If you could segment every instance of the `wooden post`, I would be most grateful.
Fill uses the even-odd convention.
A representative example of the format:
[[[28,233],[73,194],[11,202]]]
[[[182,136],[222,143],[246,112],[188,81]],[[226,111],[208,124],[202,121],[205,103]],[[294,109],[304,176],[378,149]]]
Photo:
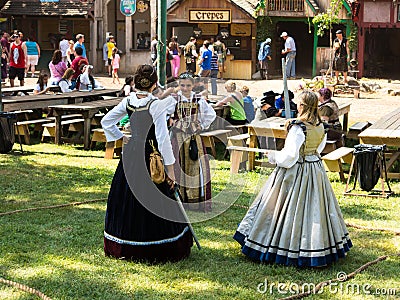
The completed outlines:
[[[285,111],[286,119],[289,119],[291,116],[290,106],[290,102],[289,98],[287,82],[286,69],[285,58],[282,58],[282,72],[283,76],[284,92]]]

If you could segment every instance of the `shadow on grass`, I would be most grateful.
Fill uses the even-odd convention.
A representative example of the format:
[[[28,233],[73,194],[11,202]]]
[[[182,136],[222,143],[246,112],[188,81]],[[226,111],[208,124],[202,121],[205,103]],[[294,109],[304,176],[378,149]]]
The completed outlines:
[[[87,208],[72,208],[30,213],[28,218],[24,215],[0,217],[0,226],[3,241],[0,245],[0,274],[7,278],[33,286],[53,298],[62,299],[130,299],[135,298],[167,299],[174,294],[179,298],[204,299],[207,295],[216,300],[220,294],[224,299],[259,299],[260,294],[256,290],[258,284],[266,278],[271,282],[310,282],[314,283],[335,278],[338,272],[342,271],[348,274],[364,264],[382,255],[394,252],[396,247],[387,243],[388,235],[374,232],[355,231],[350,233],[354,246],[346,258],[326,269],[305,269],[257,263],[251,261],[240,253],[240,246],[231,238],[242,215],[233,210],[229,210],[219,217],[200,224],[195,224],[195,229],[203,246],[201,252],[193,247],[191,255],[188,259],[174,264],[151,265],[124,261],[103,257],[103,233],[104,211]],[[397,265],[390,266],[385,262],[363,272],[372,276],[379,274],[380,280],[392,280],[400,266],[397,260]],[[97,205],[104,207],[104,203]]]
[[[0,167],[1,176],[0,187],[2,191],[2,196],[0,199],[0,210],[4,212],[8,210],[47,205],[54,205],[69,202],[81,201],[107,197],[108,190],[113,176],[113,171],[104,168],[90,167],[80,167],[64,165],[44,165],[22,159],[16,156],[10,156],[8,160],[4,161]]]

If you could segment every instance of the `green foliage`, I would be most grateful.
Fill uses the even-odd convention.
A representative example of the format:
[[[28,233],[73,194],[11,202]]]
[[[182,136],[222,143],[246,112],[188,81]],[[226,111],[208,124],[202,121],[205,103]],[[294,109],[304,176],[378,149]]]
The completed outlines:
[[[320,13],[315,16],[312,21],[316,26],[317,24],[317,35],[322,37],[323,35],[324,37],[325,32],[331,29],[332,29],[332,24],[338,24],[339,20],[338,16],[341,9],[343,5],[342,0],[331,0],[329,8],[324,13]]]
[[[350,29],[350,34],[348,38],[349,44],[349,48],[351,52],[357,51],[358,47],[358,28],[353,22]]]

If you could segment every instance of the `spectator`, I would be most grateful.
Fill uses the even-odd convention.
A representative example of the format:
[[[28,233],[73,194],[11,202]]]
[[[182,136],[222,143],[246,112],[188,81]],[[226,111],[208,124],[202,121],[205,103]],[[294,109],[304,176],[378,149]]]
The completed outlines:
[[[155,35],[153,38],[153,39],[150,46],[151,52],[151,56],[152,64],[154,65],[155,62],[157,58],[157,51],[158,39],[158,35]]]
[[[272,59],[271,54],[272,56],[271,49],[271,40],[272,39],[268,38],[263,42],[261,43],[258,55],[258,58],[260,70],[260,75],[262,80],[267,79],[269,79],[268,70],[268,61]]]
[[[118,50],[115,46],[112,51],[112,65],[113,71],[112,75],[113,79],[113,83],[115,83],[115,79],[120,85],[120,81],[119,78],[118,73],[120,62],[120,57],[118,53]]]
[[[281,111],[276,108],[275,105],[275,97],[279,95],[279,94],[272,91],[272,90],[267,92],[266,91],[263,95],[265,96],[261,99],[261,107],[256,111],[254,121],[261,121],[271,117],[280,116],[281,112]]]
[[[73,61],[75,57],[74,43],[71,39],[68,43],[69,43],[69,47],[66,52],[67,58],[68,63],[67,64],[68,67],[71,67],[72,63],[72,61]]]
[[[27,51],[25,43],[22,43],[19,35],[14,33],[12,37],[14,40],[10,47],[10,53],[11,53],[9,62],[10,66],[9,71],[9,75],[10,83],[11,87],[14,87],[14,82],[16,76],[20,82],[20,86],[24,86],[24,80],[25,68],[27,64]]]
[[[134,80],[133,76],[130,75],[125,78],[125,83],[123,86],[119,95],[121,97],[125,97],[130,95],[130,93],[134,91]]]
[[[286,78],[296,79],[295,70],[296,46],[293,38],[289,36],[287,32],[282,32],[281,36],[285,41],[284,48],[285,48],[281,53],[282,55],[286,55],[285,66],[286,64]]]
[[[61,52],[62,60],[66,65],[68,63],[67,52],[68,48],[69,50],[69,42],[63,34],[62,39],[59,43],[59,48]]]
[[[218,64],[218,56],[216,51],[213,51],[212,57],[211,60],[211,71],[210,75],[211,79],[211,91],[212,95],[217,95],[217,81],[219,69]]]
[[[275,103],[275,107],[280,111],[280,115],[281,117],[285,117],[285,102],[284,91],[283,91],[279,98],[276,99]],[[297,116],[297,104],[296,104],[291,100],[294,99],[294,95],[292,91],[290,90],[288,90],[289,104],[290,104],[291,118],[296,118]]]
[[[10,51],[10,43],[9,41],[10,37],[8,33],[7,32],[3,32],[2,37],[0,43],[1,41],[1,46],[5,48],[8,58],[9,57]]]
[[[31,77],[35,77],[35,67],[37,66],[39,58],[40,58],[40,48],[37,42],[33,41],[32,37],[28,37],[28,39],[25,43],[25,45],[27,49],[27,57],[28,55],[27,62],[25,73],[25,77],[26,77],[30,66],[31,73]]]
[[[108,74],[107,72],[109,64],[108,63],[108,45],[107,45],[109,41],[109,38],[107,38],[105,43],[103,45],[103,57],[104,65],[106,68],[106,74]]]
[[[147,41],[145,38],[144,34],[143,33],[139,33],[138,35],[137,42],[137,49],[146,49],[148,48]]]
[[[214,51],[216,51],[218,56],[218,64],[219,66],[220,78],[223,79],[223,74],[226,70],[225,62],[227,53],[227,50],[225,45],[222,41],[221,35],[216,37],[216,41],[213,45]]]
[[[185,59],[186,63],[186,71],[191,73],[194,74],[196,73],[196,60],[198,56],[197,52],[196,51],[196,38],[192,37],[188,40],[190,41],[185,45],[184,52]]]
[[[49,64],[50,74],[51,75],[50,82],[53,85],[57,85],[58,83],[61,79],[65,72],[67,68],[67,66],[63,60],[62,62],[62,54],[61,50],[55,50],[53,54],[52,59]]]
[[[243,86],[241,90],[239,91],[241,92],[243,96],[244,108],[246,116],[247,122],[249,122],[249,123],[253,121],[255,117],[255,111],[253,103],[253,99],[249,96],[249,89],[247,86]]]
[[[81,65],[81,75],[77,78],[76,89],[81,90],[90,90],[95,88],[99,88],[101,87],[99,83],[92,75],[93,66],[91,65],[83,65],[85,64]],[[91,89],[90,87],[91,84]]]
[[[83,51],[81,56],[86,59],[87,59],[86,50],[84,43],[84,35],[82,34],[77,34],[76,38],[77,42],[74,45],[75,52],[78,47],[82,48]]]
[[[243,125],[247,122],[245,113],[244,108],[244,104],[242,94],[236,90],[236,84],[232,81],[227,81],[225,85],[226,91],[230,94],[215,104],[215,106],[222,106],[226,104],[230,105],[230,115],[226,119],[230,124],[235,125]]]
[[[1,63],[1,81],[4,82],[6,81],[4,80],[8,77],[7,73],[8,55],[7,48],[2,46]]]
[[[180,50],[179,45],[177,42],[177,38],[172,36],[171,41],[169,44],[169,48],[171,52],[173,59],[171,60],[172,76],[175,78],[177,78],[179,73],[180,65]]]
[[[115,41],[113,36],[110,36],[109,39],[108,43],[107,41],[108,57],[108,73],[111,78],[112,76],[112,64],[113,54],[113,50],[116,46]]]
[[[36,87],[34,89],[33,93],[36,95],[44,94],[48,92],[50,88],[51,87],[47,86],[49,77],[48,74],[44,73],[41,73],[39,76]]]
[[[72,92],[73,88],[72,87],[72,83],[71,81],[73,76],[75,72],[72,68],[67,68],[62,78],[59,82],[58,84],[61,90],[61,92],[65,93],[68,92]]]
[[[82,56],[83,52],[83,49],[80,47],[76,47],[75,50],[76,57],[75,58],[72,62],[71,66],[74,70],[75,72],[72,78],[72,89],[74,89],[76,85],[76,80],[78,76],[82,73],[81,71],[81,67],[82,65],[86,65],[88,64],[88,60]]]

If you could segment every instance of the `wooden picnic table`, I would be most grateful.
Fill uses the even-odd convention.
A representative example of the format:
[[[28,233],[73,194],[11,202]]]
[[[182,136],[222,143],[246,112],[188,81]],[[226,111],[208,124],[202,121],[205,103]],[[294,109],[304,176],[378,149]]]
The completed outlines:
[[[56,119],[55,122],[55,144],[61,144],[62,137],[61,116],[68,113],[79,114],[83,115],[84,121],[84,149],[89,151],[90,145],[91,122],[95,114],[99,112],[99,110],[104,109],[109,109],[119,104],[122,98],[115,98],[117,99],[105,100],[101,100],[75,104],[53,105],[48,107],[52,109]]]
[[[397,147],[397,150],[394,150],[387,164],[387,170],[399,159],[400,155],[400,108],[397,109],[384,116],[371,126],[359,134],[360,143],[364,144],[383,145]],[[388,178],[395,178],[400,179],[400,173],[388,173]]]
[[[249,148],[257,148],[258,142],[258,137],[262,136],[266,137],[270,137],[286,139],[287,131],[284,126],[287,119],[279,117],[272,117],[264,120],[263,121],[253,122],[247,125],[250,136]],[[347,102],[338,104],[339,108],[339,116],[343,114],[343,130],[347,132],[348,124],[348,115],[350,111],[351,102]],[[255,164],[255,153],[250,151],[249,156],[249,170],[254,170]]]
[[[3,110],[6,111],[23,110],[30,109],[47,108],[48,106],[66,104],[71,104],[81,102],[86,98],[89,98],[93,96],[108,96],[106,95],[116,96],[120,90],[118,89],[102,89],[104,90],[81,91],[76,91],[68,93],[58,93],[38,95],[14,96],[7,97],[3,97]]]
[[[29,93],[29,92],[33,92],[34,88],[35,87],[21,86],[15,86],[13,87],[2,87],[1,90],[2,93],[10,93],[14,96],[15,96],[20,92],[24,93],[26,95],[30,94]]]

